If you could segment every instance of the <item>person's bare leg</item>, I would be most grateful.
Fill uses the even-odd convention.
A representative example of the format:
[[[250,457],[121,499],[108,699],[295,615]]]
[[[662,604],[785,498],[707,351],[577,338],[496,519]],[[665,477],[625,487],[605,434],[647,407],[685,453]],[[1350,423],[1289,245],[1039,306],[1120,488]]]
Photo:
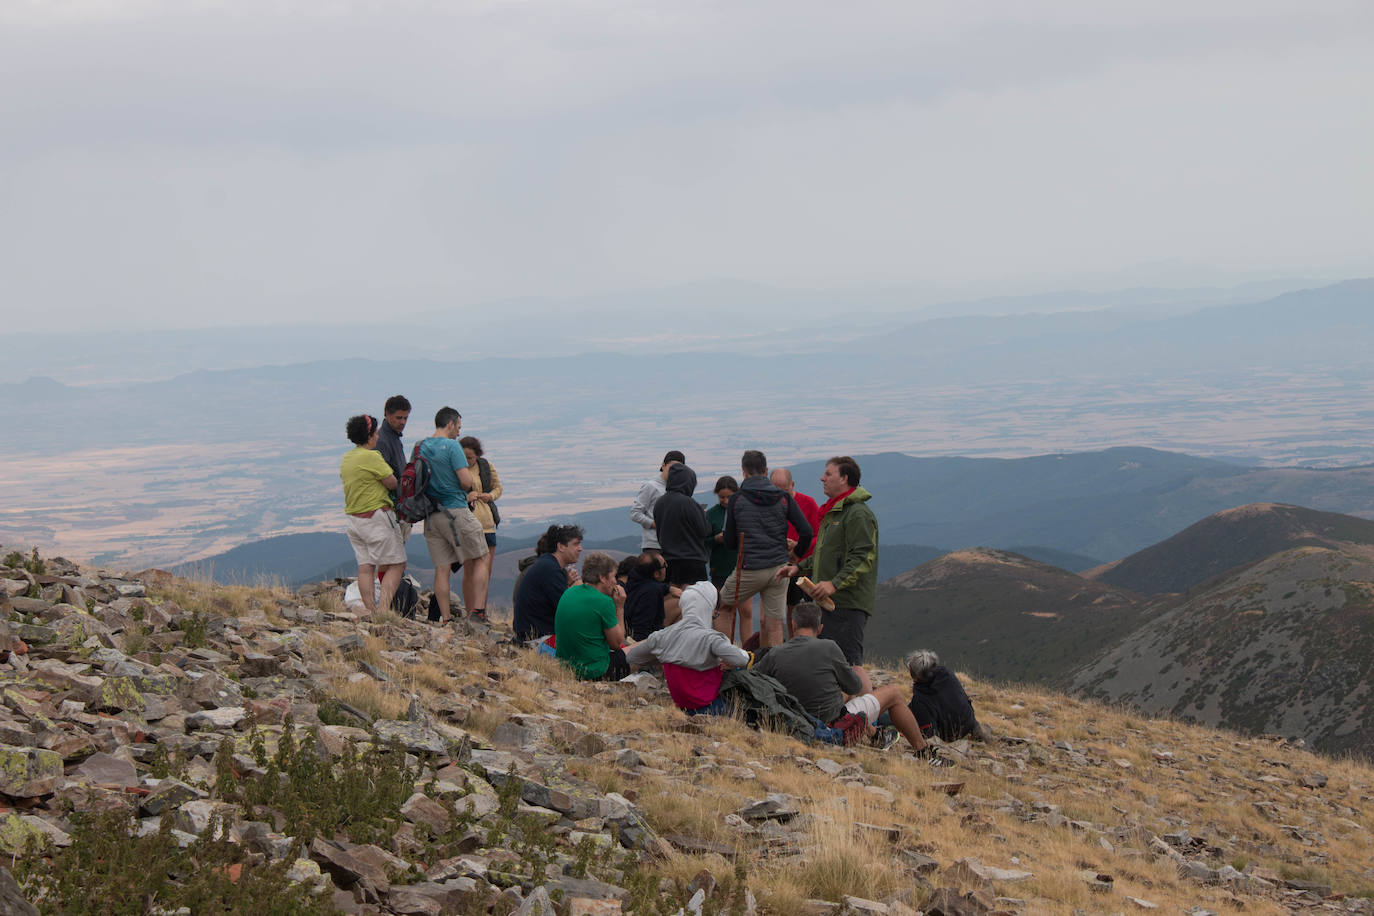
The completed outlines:
[[[739,643],[742,645],[753,637],[755,631],[753,625],[754,603],[752,597],[736,607],[740,637]]]
[[[783,629],[784,621],[780,619],[773,619],[765,616],[761,622],[761,633],[760,646],[765,647],[773,647],[783,644]]]
[[[360,597],[365,608],[370,613],[376,612],[375,597],[376,566],[372,564],[361,564],[358,568],[358,582]]]
[[[862,684],[864,693],[874,693],[875,691],[870,677],[862,665],[853,665],[852,668],[859,677]]]
[[[919,726],[914,716],[904,701],[904,697],[899,689],[894,685],[886,685],[871,691],[879,701],[882,710],[888,712],[893,724],[913,748],[918,752],[924,750],[928,745],[921,734]]]
[[[789,605],[786,610],[786,629],[784,633],[784,639],[790,639],[795,632],[793,621],[793,615],[796,605]]]
[[[391,609],[393,600],[404,572],[405,563],[384,565],[378,568],[378,575],[381,585],[379,607],[385,610]]]
[[[736,611],[733,605],[722,605],[716,609],[713,615],[713,628],[725,635],[733,642],[734,635]]]
[[[482,557],[464,562],[462,587],[465,606],[469,613],[475,610],[484,610],[489,581],[491,556],[489,552]]]
[[[441,623],[447,623],[450,618],[450,574],[448,566],[435,570],[434,589],[434,599],[439,609]]]

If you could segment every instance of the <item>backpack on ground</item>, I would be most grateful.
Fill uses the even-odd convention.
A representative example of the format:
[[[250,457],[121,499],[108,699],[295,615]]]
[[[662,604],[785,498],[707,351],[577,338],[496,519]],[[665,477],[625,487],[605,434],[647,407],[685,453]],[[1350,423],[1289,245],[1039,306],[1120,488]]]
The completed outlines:
[[[413,524],[424,520],[439,508],[427,491],[431,473],[430,463],[421,455],[419,442],[413,448],[411,460],[406,465],[399,479],[395,511],[401,521]]]
[[[414,619],[420,601],[419,584],[412,576],[407,575],[402,578],[392,600],[391,609],[406,619]]]

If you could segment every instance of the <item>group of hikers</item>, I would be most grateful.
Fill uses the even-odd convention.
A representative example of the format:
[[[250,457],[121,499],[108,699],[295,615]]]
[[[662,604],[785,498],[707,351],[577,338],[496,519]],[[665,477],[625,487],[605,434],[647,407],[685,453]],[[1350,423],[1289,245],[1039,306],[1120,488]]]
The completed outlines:
[[[799,491],[789,470],[769,469],[763,452],[750,449],[741,455],[741,479],[721,476],[714,485],[715,503],[708,509],[694,500],[697,478],[681,451],[671,450],[631,503],[630,518],[641,527],[641,551],[618,562],[604,551],[582,555],[582,530],[574,525],[551,525],[537,541],[535,556],[522,561],[514,595],[514,639],[556,657],[582,679],[621,679],[640,669],[660,670],[674,704],[689,715],[730,714],[834,743],[890,746],[903,737],[916,753],[940,765],[927,739],[986,738],[963,687],[932,651],[918,650],[905,659],[912,682],[910,699],[897,685],[874,686],[864,666],[864,632],[877,598],[878,527],[857,461],[845,455],[828,459],[820,481],[826,500],[822,505]],[[400,395],[387,399],[381,422],[366,414],[348,419],[347,436],[356,446],[341,462],[349,536],[358,564],[360,593],[366,610],[390,606],[403,573],[409,525],[423,517],[424,535],[435,570],[434,603],[440,624],[453,620],[449,575],[462,568],[464,604],[471,619],[484,623],[501,485],[475,437],[459,437],[462,416],[450,406],[436,412],[434,433],[415,446],[408,461],[401,440],[411,406]],[[761,614],[757,633],[753,627],[753,601],[758,596]]]

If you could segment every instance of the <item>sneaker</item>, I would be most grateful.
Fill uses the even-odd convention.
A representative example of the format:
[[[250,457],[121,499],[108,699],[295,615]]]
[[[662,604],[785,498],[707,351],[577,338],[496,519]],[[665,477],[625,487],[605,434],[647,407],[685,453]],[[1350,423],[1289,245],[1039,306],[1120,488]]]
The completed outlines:
[[[928,747],[929,753],[926,759],[929,766],[933,768],[945,768],[953,766],[953,761],[939,754],[937,749],[933,747]]]
[[[489,620],[485,610],[474,610],[468,615],[470,620],[484,624],[489,624]]]
[[[901,740],[900,732],[893,726],[879,726],[870,739],[870,744],[875,748],[882,751],[888,750]]]

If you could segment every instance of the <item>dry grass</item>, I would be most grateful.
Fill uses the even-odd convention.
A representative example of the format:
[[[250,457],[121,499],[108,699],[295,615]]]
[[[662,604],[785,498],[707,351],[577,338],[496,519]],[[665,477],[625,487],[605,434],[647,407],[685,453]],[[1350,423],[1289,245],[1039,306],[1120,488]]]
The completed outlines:
[[[963,678],[981,718],[998,736],[1027,742],[972,746],[962,766],[934,771],[899,748],[888,752],[803,745],[785,736],[754,731],[731,719],[687,720],[658,693],[646,698],[626,686],[578,682],[551,657],[511,650],[382,614],[361,624],[306,630],[307,662],[320,672],[325,691],[377,717],[402,717],[411,698],[464,694],[470,732],[483,737],[516,713],[569,718],[635,750],[652,770],[621,767],[610,756],[570,761],[571,772],[599,789],[631,795],[659,833],[685,835],[738,851],[763,913],[796,913],[807,898],[837,899],[845,894],[878,899],[916,884],[899,853],[915,848],[941,862],[931,881],[943,884],[943,870],[962,857],[1034,873],[1030,881],[996,886],[995,893],[1025,899],[1024,913],[1115,912],[1129,909],[1123,896],[1140,897],[1174,913],[1199,906],[1220,914],[1283,913],[1279,900],[1183,879],[1172,861],[1152,853],[1147,837],[1184,830],[1218,850],[1210,865],[1260,866],[1278,874],[1331,884],[1338,893],[1367,894],[1374,888],[1373,769],[1359,760],[1325,758],[1265,740],[1142,716],[1129,710],[1078,701],[1044,689]],[[273,614],[284,593],[268,588],[231,588],[181,581],[156,589],[154,596],[206,614]],[[794,848],[781,850],[731,824],[730,815],[771,792],[796,797],[803,813]],[[684,883],[704,867],[725,882],[734,870],[732,858],[713,855],[672,855],[656,866],[663,877]],[[861,776],[864,784],[833,778],[814,763],[824,757]],[[1083,871],[1113,875],[1110,894],[1090,892]],[[351,631],[365,636],[361,648],[345,655],[335,647],[340,636]],[[385,675],[387,681],[356,677],[363,661]],[[875,680],[904,683],[904,673],[877,669]],[[934,783],[963,782],[962,792],[949,797]],[[902,828],[898,841],[865,825]],[[1303,787],[1318,772],[1328,778],[1324,788]],[[331,607],[338,595],[326,591],[316,604]]]

